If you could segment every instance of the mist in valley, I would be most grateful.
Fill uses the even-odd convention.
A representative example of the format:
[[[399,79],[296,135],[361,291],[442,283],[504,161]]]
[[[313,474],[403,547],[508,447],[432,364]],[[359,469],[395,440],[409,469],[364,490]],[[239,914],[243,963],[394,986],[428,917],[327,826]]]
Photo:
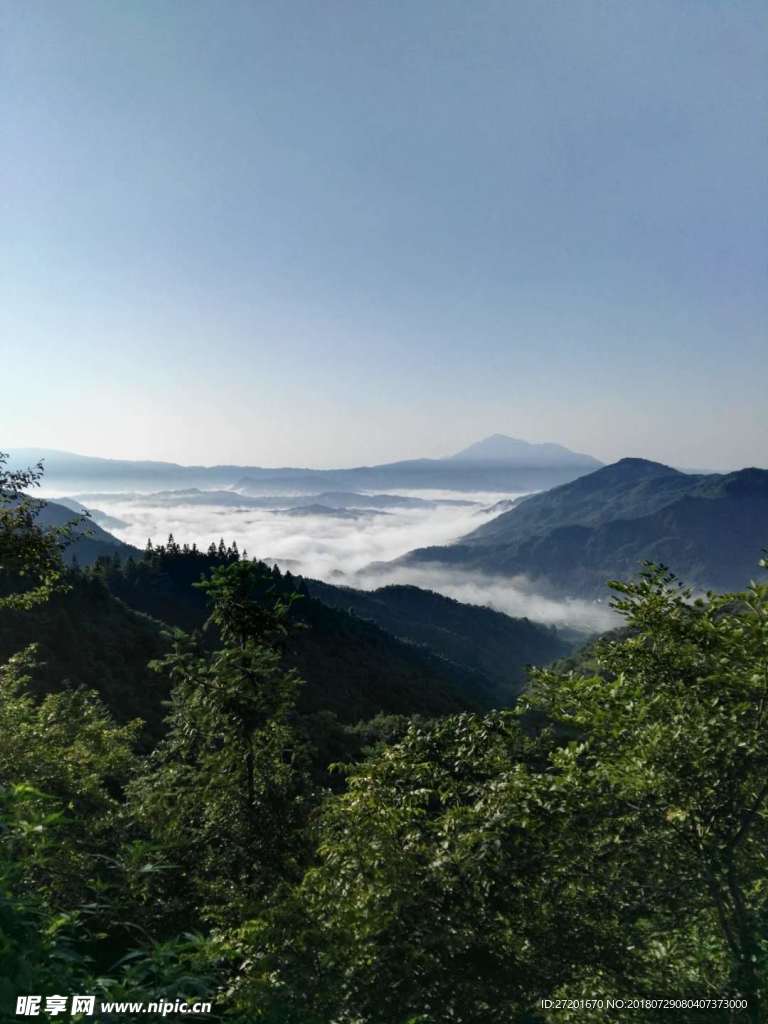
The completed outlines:
[[[233,541],[250,556],[276,563],[284,570],[336,584],[369,590],[392,584],[405,584],[433,590],[466,603],[488,606],[515,617],[526,616],[536,621],[586,632],[602,631],[616,625],[617,617],[606,604],[582,600],[566,600],[547,593],[523,577],[501,578],[436,565],[420,566],[397,565],[396,560],[415,548],[449,544],[499,515],[498,505],[522,496],[518,493],[411,490],[390,494],[348,496],[336,507],[326,506],[327,495],[287,495],[255,499],[234,492],[163,492],[155,494],[98,493],[77,495],[78,500],[125,525],[109,528],[114,535],[142,550],[150,538],[154,545],[165,542],[171,533],[177,541],[205,548],[223,538],[227,545]],[[269,507],[253,507],[256,500],[262,501]],[[385,507],[368,507],[377,501]]]

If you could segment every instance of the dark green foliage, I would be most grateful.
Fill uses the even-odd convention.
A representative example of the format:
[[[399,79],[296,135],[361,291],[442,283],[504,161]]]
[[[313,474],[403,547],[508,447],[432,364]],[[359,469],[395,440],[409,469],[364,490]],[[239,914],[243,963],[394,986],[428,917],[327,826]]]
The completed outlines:
[[[436,715],[489,706],[496,702],[493,685],[478,671],[396,638],[378,626],[311,597],[303,581],[256,562],[261,593],[286,601],[295,593],[300,597],[286,608],[284,620],[302,628],[292,629],[281,641],[286,665],[295,668],[306,682],[299,699],[299,709],[307,714],[327,709],[350,724],[380,713]],[[116,559],[101,560],[94,570],[113,593],[131,607],[188,631],[201,629],[209,616],[205,591],[195,585],[217,567],[235,564],[240,557],[236,550],[221,545],[204,553],[171,541],[166,545],[148,548],[143,557],[120,562]]]
[[[52,693],[39,702],[30,693],[33,653],[19,654],[0,669],[0,1007],[0,1019],[10,1019],[16,994],[86,991],[111,999],[209,994],[221,976],[220,955],[209,950],[209,939],[179,934],[185,929],[245,911],[274,892],[279,880],[299,880],[309,781],[301,766],[301,742],[288,723],[298,681],[280,667],[280,654],[262,642],[272,634],[258,632],[269,616],[247,614],[242,585],[246,573],[258,575],[258,567],[245,562],[219,569],[211,581],[212,615],[223,641],[221,648],[198,652],[182,634],[162,664],[175,688],[167,736],[143,766],[133,750],[139,723],[117,728],[96,695],[84,689]],[[100,580],[88,580],[85,587],[113,603]],[[271,619],[281,618],[278,604]]]
[[[511,704],[524,684],[529,666],[547,664],[567,653],[570,647],[555,630],[522,618],[514,618],[489,608],[464,604],[445,596],[413,586],[386,586],[371,592],[333,586],[319,581],[307,580],[309,593],[329,605],[354,611],[358,615],[372,621],[394,635],[422,645],[450,660],[484,674],[496,687],[496,704]]]
[[[16,994],[43,991],[58,992],[76,981],[77,975],[72,963],[78,958],[67,940],[67,915],[54,912],[43,892],[31,885],[30,880],[38,869],[55,858],[51,837],[61,817],[61,812],[54,802],[28,784],[17,784],[0,790],[0,962],[0,1022],[14,1019]]]
[[[28,497],[24,492],[38,485],[43,472],[41,464],[25,470],[10,470],[6,468],[8,455],[0,451],[0,608],[30,608],[46,600],[62,586],[62,552],[76,523],[69,512],[64,521],[51,528],[44,528],[40,521],[43,504]]]
[[[232,564],[240,558],[237,549],[211,545],[207,552],[199,551],[196,546],[178,545],[171,534],[167,544],[153,546],[150,542],[142,554],[124,559],[117,558],[99,559],[94,570],[104,581],[112,594],[125,602],[129,606],[169,625],[189,631],[202,628],[209,612],[205,593],[194,585],[220,566]]]
[[[64,692],[49,695],[39,702],[29,695],[29,680],[34,654],[26,652],[11,659],[0,670],[0,734],[4,738],[0,750],[0,788],[7,790],[20,781],[41,793],[61,811],[58,829],[62,851],[37,879],[39,889],[58,907],[73,910],[85,899],[97,852],[106,853],[111,847],[120,791],[136,765],[133,746],[139,723],[116,727],[103,703],[90,691]]]
[[[150,735],[159,738],[164,713],[162,702],[167,699],[169,688],[162,678],[148,670],[148,661],[162,655],[168,648],[164,625],[133,610],[111,595],[99,577],[68,570],[62,576],[67,588],[53,595],[49,601],[26,611],[8,609],[0,611],[0,663],[30,644],[36,644],[37,656],[30,670],[32,691],[41,695],[65,688],[83,687],[96,691],[120,722],[142,717],[148,725]]]
[[[195,586],[205,594],[211,609],[205,628],[214,627],[225,645],[241,648],[246,647],[253,637],[258,637],[261,643],[272,648],[281,647],[288,634],[289,614],[293,604],[301,595],[292,591],[278,573],[270,571],[264,563],[235,559],[231,563],[215,570],[208,578],[200,580]]]
[[[425,649],[398,639],[378,626],[313,598],[305,598],[296,605],[296,618],[307,627],[291,637],[287,646],[287,659],[308,682],[300,707],[309,712],[331,709],[344,721],[352,723],[369,718],[378,713],[438,715],[489,706],[494,703],[494,691],[487,678],[478,672],[440,657]]]

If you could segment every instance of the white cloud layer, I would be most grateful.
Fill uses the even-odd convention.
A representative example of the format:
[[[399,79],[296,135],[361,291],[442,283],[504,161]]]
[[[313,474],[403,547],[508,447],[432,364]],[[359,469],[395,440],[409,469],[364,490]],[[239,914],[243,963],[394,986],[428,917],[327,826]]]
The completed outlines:
[[[118,537],[142,549],[150,537],[155,544],[164,542],[171,532],[179,543],[195,543],[203,549],[223,538],[227,544],[234,540],[252,556],[275,562],[292,571],[331,582],[369,589],[392,583],[406,583],[433,590],[467,603],[489,606],[513,616],[525,616],[538,621],[585,630],[604,630],[616,624],[616,617],[606,605],[582,600],[559,600],[539,592],[524,578],[504,579],[433,566],[379,568],[371,572],[372,563],[390,562],[415,548],[450,543],[496,516],[487,507],[504,497],[517,497],[513,495],[410,491],[408,496],[473,500],[473,506],[438,505],[434,508],[399,507],[387,509],[387,514],[370,513],[351,519],[320,515],[290,515],[284,511],[185,504],[171,505],[154,501],[151,496],[99,498],[99,508],[129,523],[125,528],[111,531]]]
[[[417,547],[446,544],[494,517],[482,512],[480,506],[388,509],[386,515],[373,512],[356,519],[346,519],[320,515],[290,515],[280,511],[195,505],[155,505],[141,500],[105,502],[101,500],[101,509],[128,522],[128,527],[113,532],[122,539],[142,548],[149,537],[155,543],[164,541],[171,531],[179,542],[197,543],[199,548],[223,538],[228,543],[234,540],[254,557],[295,562],[305,574],[327,579],[335,572],[352,574],[376,561],[389,561]]]
[[[366,573],[344,582],[365,590],[390,584],[408,584],[436,591],[465,603],[487,606],[515,617],[527,617],[535,621],[585,632],[603,631],[615,627],[620,621],[618,616],[607,604],[579,599],[560,599],[540,593],[526,577],[493,577],[478,573],[470,573],[445,567],[424,565],[416,567],[396,566],[382,573]]]

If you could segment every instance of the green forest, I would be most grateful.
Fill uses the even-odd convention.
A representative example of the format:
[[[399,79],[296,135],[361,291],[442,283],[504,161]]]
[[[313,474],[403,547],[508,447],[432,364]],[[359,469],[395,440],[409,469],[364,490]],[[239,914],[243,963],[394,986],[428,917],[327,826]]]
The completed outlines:
[[[110,1001],[211,1001],[205,1020],[249,1024],[542,1024],[558,1021],[764,1021],[768,1010],[768,583],[697,598],[663,566],[646,564],[630,581],[612,583],[615,606],[625,623],[575,656],[550,631],[529,624],[516,627],[534,669],[494,664],[501,622],[476,618],[485,639],[470,668],[401,641],[357,613],[320,602],[321,589],[223,545],[202,552],[173,540],[138,557],[108,556],[85,568],[64,561],[72,527],[42,528],[39,504],[24,497],[39,479],[40,467],[11,472],[0,458],[0,1020],[15,1020],[18,995],[89,993]],[[416,641],[438,629],[415,592],[378,595],[381,616],[408,618]],[[673,1011],[629,1005],[661,997],[677,1002]]]

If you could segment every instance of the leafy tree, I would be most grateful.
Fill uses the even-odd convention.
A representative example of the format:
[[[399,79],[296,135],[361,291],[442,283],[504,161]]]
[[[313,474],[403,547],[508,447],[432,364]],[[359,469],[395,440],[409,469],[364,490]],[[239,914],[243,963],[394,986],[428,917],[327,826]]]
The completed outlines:
[[[167,736],[148,761],[146,772],[130,789],[133,814],[179,869],[180,892],[175,908],[181,917],[190,898],[202,918],[210,922],[231,921],[262,906],[282,880],[298,878],[305,849],[301,834],[309,797],[302,745],[290,719],[300,679],[282,668],[280,653],[270,645],[282,631],[286,603],[265,604],[264,575],[255,563],[237,562],[218,568],[203,586],[212,601],[210,623],[218,628],[222,647],[204,651],[194,640],[178,633],[172,653],[156,664],[158,669],[168,673],[174,686]]]
[[[463,715],[423,727],[414,726],[399,744],[384,749],[350,773],[347,792],[328,803],[319,830],[320,865],[309,870],[295,899],[254,942],[277,985],[254,978],[249,994],[257,1007],[279,996],[296,1012],[307,998],[320,1019],[357,1019],[384,1024],[444,1021],[498,1022],[514,1020],[535,998],[594,957],[610,958],[613,935],[600,916],[602,893],[570,884],[571,840],[560,830],[568,804],[546,772],[546,757],[520,728],[512,712],[482,716]]]
[[[0,957],[0,1021],[11,1020],[17,992],[60,991],[75,980],[78,957],[68,933],[72,920],[70,915],[55,912],[42,893],[29,885],[30,874],[43,870],[52,858],[56,829],[62,818],[61,806],[28,784],[20,783],[0,788]]]
[[[0,785],[7,788],[17,784],[32,786],[67,810],[59,827],[60,847],[56,861],[49,863],[37,883],[59,907],[72,906],[84,900],[95,873],[95,858],[112,848],[122,788],[137,765],[133,744],[140,722],[117,728],[95,694],[81,690],[50,694],[38,703],[28,693],[29,673],[33,666],[33,653],[29,650],[11,659],[0,671]]]
[[[0,607],[28,608],[46,600],[62,584],[63,570],[60,554],[77,520],[66,526],[43,531],[36,523],[43,506],[41,502],[32,500],[22,492],[38,485],[43,472],[42,462],[28,469],[12,471],[7,468],[8,455],[0,451]]]
[[[539,670],[527,703],[577,735],[562,766],[576,786],[604,786],[612,795],[614,825],[637,821],[659,849],[658,873],[644,872],[650,906],[662,914],[669,905],[670,880],[685,887],[685,914],[670,926],[682,929],[702,919],[719,935],[721,952],[730,966],[727,978],[712,978],[748,998],[750,1020],[759,1021],[764,1013],[768,936],[768,585],[753,583],[743,594],[710,595],[698,601],[666,571],[651,566],[637,583],[613,584],[620,596],[615,605],[624,615],[633,635],[602,644],[597,659],[610,676],[562,676]]]
[[[218,569],[195,585],[207,595],[212,610],[206,625],[217,627],[224,646],[242,651],[255,646],[277,648],[287,635],[287,619],[291,606],[298,596],[294,593],[285,594],[277,590],[275,578],[263,563],[240,561],[235,546],[233,563]]]

